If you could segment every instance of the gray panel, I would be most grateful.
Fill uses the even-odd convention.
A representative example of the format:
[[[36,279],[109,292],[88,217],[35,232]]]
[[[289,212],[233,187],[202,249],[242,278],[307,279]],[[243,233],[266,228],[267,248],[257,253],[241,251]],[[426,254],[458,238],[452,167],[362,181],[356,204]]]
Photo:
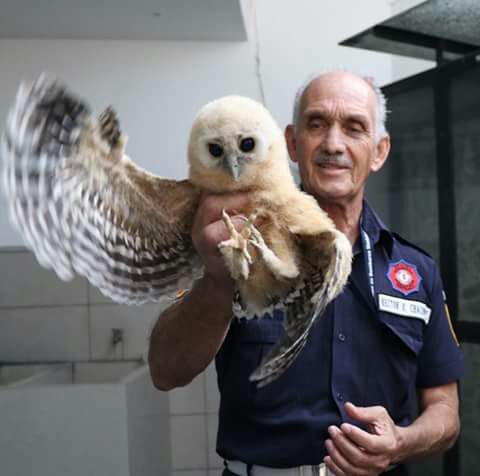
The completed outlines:
[[[172,416],[170,420],[171,421],[172,455],[172,469],[184,469],[207,468],[207,462],[206,419],[203,414],[198,416]]]
[[[110,298],[101,293],[99,289],[95,287],[90,284],[88,284],[88,300],[90,304],[115,304],[115,302]]]
[[[182,414],[205,413],[206,409],[205,398],[205,375],[203,371],[188,385],[171,390],[169,393],[170,413],[173,414]]]
[[[128,418],[133,418],[142,417],[148,415],[156,414],[165,420],[164,426],[169,424],[169,396],[167,392],[157,390],[152,384],[149,372],[145,365],[145,371],[136,374],[125,384],[128,413]]]
[[[429,0],[378,24],[374,27],[389,27],[398,32],[413,33],[458,42],[468,45],[480,47],[480,2],[476,0]],[[436,60],[436,52],[434,47],[417,46],[406,37],[401,38],[397,41],[378,35],[374,28],[370,28],[341,42],[341,45],[354,47],[429,60]],[[462,56],[457,53],[447,52],[444,58],[448,60],[453,60]]]
[[[59,361],[84,360],[88,359],[88,310],[86,306],[73,307],[0,309],[0,360],[10,362]]]
[[[83,39],[161,40],[180,41],[184,40],[237,41],[246,41],[247,34],[239,0],[203,0],[199,2],[188,0],[106,0],[99,2],[92,0],[85,0],[81,2],[66,2],[62,0],[53,0],[41,3],[35,0],[17,0],[13,2],[3,2],[0,20],[0,37],[9,38],[60,38]]]
[[[206,409],[207,413],[218,413],[220,401],[220,395],[218,387],[217,378],[217,374],[214,363],[213,361],[207,368],[205,372],[206,386]]]
[[[0,288],[0,307],[39,306],[48,306],[78,304],[87,304],[87,281],[82,278],[76,278],[70,282],[64,282],[52,270],[48,270],[40,266],[32,253],[26,251],[0,251]]]
[[[91,333],[92,359],[109,359],[116,360],[124,358],[139,358],[146,354],[148,346],[148,342],[149,330],[160,314],[160,306],[156,304],[148,304],[141,306],[131,306],[115,304],[107,305],[98,304],[90,306],[91,324]],[[112,340],[112,329],[121,329],[123,333],[123,342],[120,342],[114,346]]]
[[[157,474],[161,474],[161,472],[170,470],[171,464],[171,455],[170,434],[168,422],[168,418],[153,414],[129,419],[128,432],[129,430],[129,444],[130,474],[135,475],[140,472],[151,471],[157,471]]]
[[[122,394],[113,386],[82,386],[76,387],[66,386],[62,388],[56,387],[33,387],[29,389],[7,390],[0,392],[0,459],[2,466],[1,475],[16,476],[32,475],[39,476],[70,476],[103,475],[129,476],[125,404]]]
[[[430,0],[390,19],[382,24],[409,31],[421,33],[447,39],[480,46],[480,5],[478,0]]]
[[[218,415],[208,415],[207,421],[208,441],[207,440],[208,448],[208,468],[221,468],[223,465],[223,459],[217,454],[216,449],[216,444],[218,429]]]
[[[168,393],[157,391],[152,385],[148,370],[145,366],[144,372],[135,373],[126,385],[126,394],[128,423],[129,457],[130,472],[131,476],[153,473],[158,475],[169,474],[171,466],[171,451],[170,422],[168,412]]]

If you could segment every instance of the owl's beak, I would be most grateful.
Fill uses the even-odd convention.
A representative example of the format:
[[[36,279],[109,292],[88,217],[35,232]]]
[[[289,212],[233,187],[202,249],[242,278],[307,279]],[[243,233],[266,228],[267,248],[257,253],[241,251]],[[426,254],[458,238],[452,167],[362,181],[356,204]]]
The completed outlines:
[[[233,178],[236,182],[239,178],[240,174],[240,168],[241,168],[238,157],[232,154],[233,155],[227,155],[223,161],[223,165],[226,170]]]

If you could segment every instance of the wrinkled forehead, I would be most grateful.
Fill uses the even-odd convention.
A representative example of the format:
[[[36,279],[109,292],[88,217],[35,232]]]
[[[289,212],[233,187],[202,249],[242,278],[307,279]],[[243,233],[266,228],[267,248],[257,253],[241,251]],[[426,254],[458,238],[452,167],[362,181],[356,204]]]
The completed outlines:
[[[376,104],[375,93],[369,84],[363,79],[355,75],[342,72],[337,73],[329,73],[313,80],[306,89],[302,97],[300,106],[300,115],[302,116],[307,111],[314,109],[319,109],[333,114],[340,113],[346,114],[351,113],[363,114],[369,117],[373,123],[375,119],[376,109]]]

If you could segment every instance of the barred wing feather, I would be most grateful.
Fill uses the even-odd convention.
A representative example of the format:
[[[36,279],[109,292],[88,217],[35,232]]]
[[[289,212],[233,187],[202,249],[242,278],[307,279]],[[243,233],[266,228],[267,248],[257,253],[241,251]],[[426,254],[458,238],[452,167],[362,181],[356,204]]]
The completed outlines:
[[[272,308],[266,311],[271,312],[273,308],[283,309],[285,316],[283,323],[285,332],[263,359],[250,378],[259,388],[264,386],[276,379],[290,367],[306,344],[309,334],[316,319],[322,316],[327,306],[342,290],[346,282],[351,269],[351,246],[344,234],[335,231],[323,233],[319,236],[301,236],[305,251],[305,268],[304,279],[300,280],[287,296],[279,302],[272,304]]]
[[[106,295],[119,302],[133,304],[160,300],[180,286],[186,286],[202,272],[201,265],[191,242],[190,231],[199,196],[197,189],[188,181],[177,181],[160,178],[138,167],[124,154],[125,138],[121,133],[115,113],[109,108],[97,120],[93,118],[87,105],[54,79],[42,75],[32,86],[22,85],[8,117],[2,144],[4,186],[12,220],[42,265],[54,269],[63,280],[72,279],[75,273],[85,276]]]

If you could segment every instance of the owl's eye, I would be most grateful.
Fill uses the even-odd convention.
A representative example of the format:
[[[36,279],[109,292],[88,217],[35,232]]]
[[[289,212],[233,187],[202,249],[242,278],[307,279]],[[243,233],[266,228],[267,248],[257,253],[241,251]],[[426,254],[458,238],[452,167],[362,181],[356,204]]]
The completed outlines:
[[[208,146],[209,151],[212,156],[216,158],[218,158],[222,156],[224,151],[223,148],[223,147],[216,143],[209,143]]]
[[[245,138],[241,140],[240,145],[240,150],[243,152],[247,153],[253,150],[255,146],[255,142],[253,138]]]

